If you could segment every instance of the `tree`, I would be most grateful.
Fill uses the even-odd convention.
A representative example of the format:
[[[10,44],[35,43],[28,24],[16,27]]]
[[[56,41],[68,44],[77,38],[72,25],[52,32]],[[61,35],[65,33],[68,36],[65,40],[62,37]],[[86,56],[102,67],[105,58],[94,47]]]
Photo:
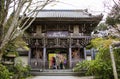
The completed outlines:
[[[113,0],[114,4],[115,4],[112,8],[110,14],[109,12],[107,19],[106,17],[106,22],[109,26],[110,25],[116,29],[116,31],[118,31],[120,35],[120,29],[118,24],[120,24],[120,0],[117,1]]]
[[[105,23],[101,23],[94,29],[97,30],[102,31],[107,30],[107,25]]]
[[[4,46],[10,41],[14,39],[25,31],[32,23],[36,18],[37,15],[39,11],[43,9],[45,6],[51,3],[57,1],[55,0],[0,0],[0,50],[3,49]],[[32,17],[34,18],[31,18]]]

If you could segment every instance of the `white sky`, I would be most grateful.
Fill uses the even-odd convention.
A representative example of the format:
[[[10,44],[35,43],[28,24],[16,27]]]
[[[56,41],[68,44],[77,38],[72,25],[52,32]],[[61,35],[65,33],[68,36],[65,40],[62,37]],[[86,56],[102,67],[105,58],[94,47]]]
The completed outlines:
[[[89,12],[93,14],[99,14],[103,13],[105,15],[110,11],[106,8],[104,3],[106,3],[106,5],[110,4],[108,5],[113,5],[113,1],[111,0],[58,0],[61,2],[57,3],[53,3],[46,7],[45,9],[88,9]]]

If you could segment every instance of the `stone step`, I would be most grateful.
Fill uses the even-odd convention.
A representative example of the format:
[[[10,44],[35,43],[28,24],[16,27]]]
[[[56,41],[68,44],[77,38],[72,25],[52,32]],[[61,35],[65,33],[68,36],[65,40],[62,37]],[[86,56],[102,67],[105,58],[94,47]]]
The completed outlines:
[[[43,76],[79,76],[77,75],[82,76],[85,74],[85,71],[81,72],[74,72],[70,69],[66,70],[68,69],[64,70],[51,70],[47,69],[49,70],[43,70],[45,71],[39,70],[32,70],[31,73],[32,75]]]
[[[56,72],[58,73],[54,72],[31,72],[32,75],[36,75],[39,76],[37,75],[42,76],[83,76],[84,74],[85,73],[73,72],[66,72],[68,73],[64,72]]]
[[[31,71],[44,72],[73,72],[73,70],[71,69],[31,69]]]

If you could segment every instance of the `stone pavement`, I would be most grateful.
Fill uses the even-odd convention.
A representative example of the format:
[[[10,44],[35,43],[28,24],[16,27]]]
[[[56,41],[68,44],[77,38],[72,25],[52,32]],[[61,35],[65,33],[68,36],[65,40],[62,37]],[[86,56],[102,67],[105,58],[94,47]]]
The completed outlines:
[[[36,76],[32,78],[27,78],[30,79],[93,79],[93,77],[92,76],[86,77],[73,76]]]

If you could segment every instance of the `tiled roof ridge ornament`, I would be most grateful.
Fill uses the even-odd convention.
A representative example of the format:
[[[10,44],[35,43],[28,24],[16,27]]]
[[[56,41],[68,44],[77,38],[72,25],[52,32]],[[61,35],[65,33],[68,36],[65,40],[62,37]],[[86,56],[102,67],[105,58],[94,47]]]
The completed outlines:
[[[88,9],[84,9],[84,11],[88,13]]]

